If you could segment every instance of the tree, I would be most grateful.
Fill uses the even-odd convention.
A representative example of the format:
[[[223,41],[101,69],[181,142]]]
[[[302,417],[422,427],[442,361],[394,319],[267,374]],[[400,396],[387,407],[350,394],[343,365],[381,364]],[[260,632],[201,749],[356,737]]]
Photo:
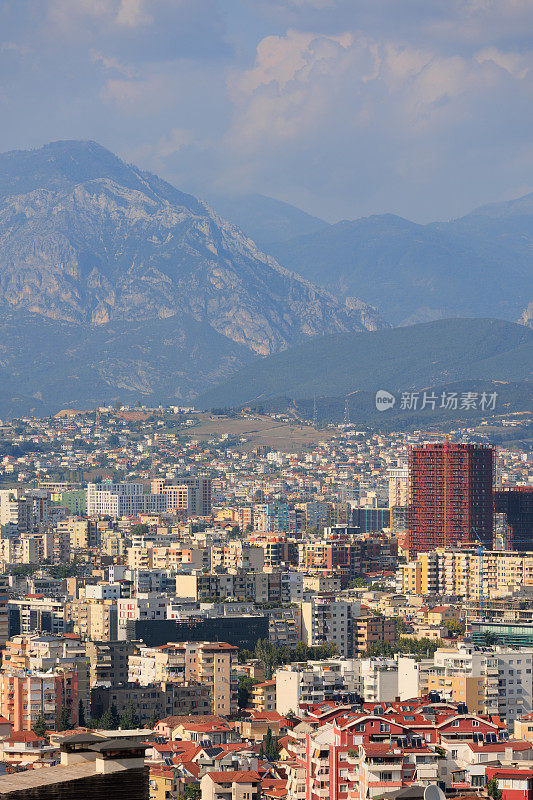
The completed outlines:
[[[70,717],[70,713],[69,709],[66,705],[62,705],[58,718],[57,727],[57,731],[64,731],[69,729],[72,727]]]
[[[104,730],[118,730],[120,723],[120,718],[115,704],[112,704],[102,715],[99,721],[98,727]]]
[[[157,724],[159,721],[159,716],[155,710],[152,713],[152,714],[148,723],[149,728],[154,729]]]
[[[132,527],[131,532],[131,536],[141,536],[149,533],[150,528],[148,524],[143,523],[141,524],[137,524]]]
[[[447,624],[448,632],[451,634],[456,634],[461,635],[465,633],[465,625],[464,621],[452,619]]]
[[[41,713],[37,718],[33,727],[33,731],[37,736],[45,738],[47,734],[47,727],[46,722],[44,717]]]
[[[80,698],[78,708],[78,725],[81,727],[85,727],[86,725],[85,710],[82,700]]]
[[[186,800],[200,800],[201,796],[201,790],[199,784],[192,784],[185,787],[183,795]]]
[[[247,708],[248,706],[253,686],[257,683],[257,681],[248,676],[240,676],[238,680],[238,704],[239,708]]]
[[[502,800],[502,792],[498,785],[498,781],[494,778],[488,779],[486,784],[487,788],[488,795],[494,800]]]
[[[131,701],[120,720],[120,727],[124,730],[130,730],[138,728],[140,721],[138,715],[136,714],[135,707]]]
[[[265,756],[268,761],[277,761],[279,758],[279,746],[277,738],[273,737],[270,727],[268,727],[266,735],[264,738],[264,752]]]

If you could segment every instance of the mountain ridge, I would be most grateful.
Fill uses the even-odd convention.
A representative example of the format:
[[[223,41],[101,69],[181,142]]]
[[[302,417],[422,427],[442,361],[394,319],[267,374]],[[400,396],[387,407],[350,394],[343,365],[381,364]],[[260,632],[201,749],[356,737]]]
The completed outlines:
[[[186,314],[213,327],[217,332],[257,353],[267,354],[309,336],[329,330],[362,330],[374,313],[365,308],[365,322],[360,310],[338,302],[326,290],[316,287],[259,250],[254,242],[200,201],[154,176],[128,165],[94,142],[56,142],[34,151],[13,151],[0,157],[0,306],[60,320],[100,326],[114,320],[156,319]],[[373,324],[381,325],[377,314]]]

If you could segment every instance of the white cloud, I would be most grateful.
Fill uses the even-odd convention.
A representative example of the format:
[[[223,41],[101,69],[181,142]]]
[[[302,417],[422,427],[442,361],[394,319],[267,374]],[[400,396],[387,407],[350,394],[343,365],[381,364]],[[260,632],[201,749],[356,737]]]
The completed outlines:
[[[91,58],[93,62],[100,63],[105,70],[111,71],[115,71],[129,78],[135,78],[138,74],[137,70],[131,66],[123,63],[118,59],[114,57],[109,57],[98,51],[91,51]]]
[[[533,65],[533,58],[531,54],[525,55],[521,53],[511,52],[504,52],[494,47],[490,47],[482,50],[475,54],[475,58],[480,65],[486,62],[491,62],[505,70],[514,77],[523,80],[527,76]]]
[[[151,23],[154,19],[147,13],[144,0],[121,0],[117,13],[115,21],[118,25],[134,28]]]

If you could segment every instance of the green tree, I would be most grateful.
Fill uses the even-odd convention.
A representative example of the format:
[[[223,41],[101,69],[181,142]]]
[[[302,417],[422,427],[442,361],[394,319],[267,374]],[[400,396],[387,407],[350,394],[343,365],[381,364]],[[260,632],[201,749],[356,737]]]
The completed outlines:
[[[201,796],[201,790],[199,784],[191,784],[186,786],[183,793],[183,797],[187,800],[200,800]]]
[[[264,741],[264,755],[268,761],[277,761],[279,757],[279,746],[277,738],[273,737],[271,729],[269,727],[263,741]]]
[[[120,723],[120,718],[115,704],[112,704],[102,715],[99,721],[98,727],[104,730],[118,730]]]
[[[488,779],[486,784],[488,795],[494,800],[502,800],[502,792],[498,785],[498,781],[494,778]]]
[[[455,620],[451,619],[447,624],[447,629],[450,634],[454,634],[463,635],[465,632],[465,625],[464,621],[460,620]]]
[[[85,709],[82,701],[80,698],[78,708],[78,725],[81,727],[85,727],[86,725]]]
[[[47,727],[46,722],[44,717],[41,713],[37,718],[33,727],[33,730],[36,735],[40,737],[46,737],[47,731]]]
[[[132,527],[131,532],[131,536],[141,536],[149,533],[149,525],[145,523],[137,524]]]
[[[124,730],[130,730],[138,728],[140,720],[135,710],[135,707],[131,701],[120,720],[120,727]]]
[[[257,681],[248,676],[240,676],[238,680],[238,704],[239,708],[247,708],[249,703],[253,686],[259,681]]]
[[[156,711],[153,711],[148,723],[149,728],[153,729],[156,726],[159,721],[159,716]]]
[[[62,705],[58,718],[57,727],[57,731],[64,731],[69,729],[72,727],[70,717],[70,711],[66,705]]]

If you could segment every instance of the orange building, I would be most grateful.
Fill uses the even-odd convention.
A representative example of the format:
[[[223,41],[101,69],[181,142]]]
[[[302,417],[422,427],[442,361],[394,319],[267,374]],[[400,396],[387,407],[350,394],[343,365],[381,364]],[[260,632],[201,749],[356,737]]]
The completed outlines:
[[[74,727],[78,722],[78,689],[76,672],[68,670],[54,673],[34,672],[19,673],[10,670],[0,673],[0,714],[10,721],[15,731],[32,730],[39,716],[44,717],[48,729],[56,728],[62,708],[66,706],[70,712],[70,722]]]

